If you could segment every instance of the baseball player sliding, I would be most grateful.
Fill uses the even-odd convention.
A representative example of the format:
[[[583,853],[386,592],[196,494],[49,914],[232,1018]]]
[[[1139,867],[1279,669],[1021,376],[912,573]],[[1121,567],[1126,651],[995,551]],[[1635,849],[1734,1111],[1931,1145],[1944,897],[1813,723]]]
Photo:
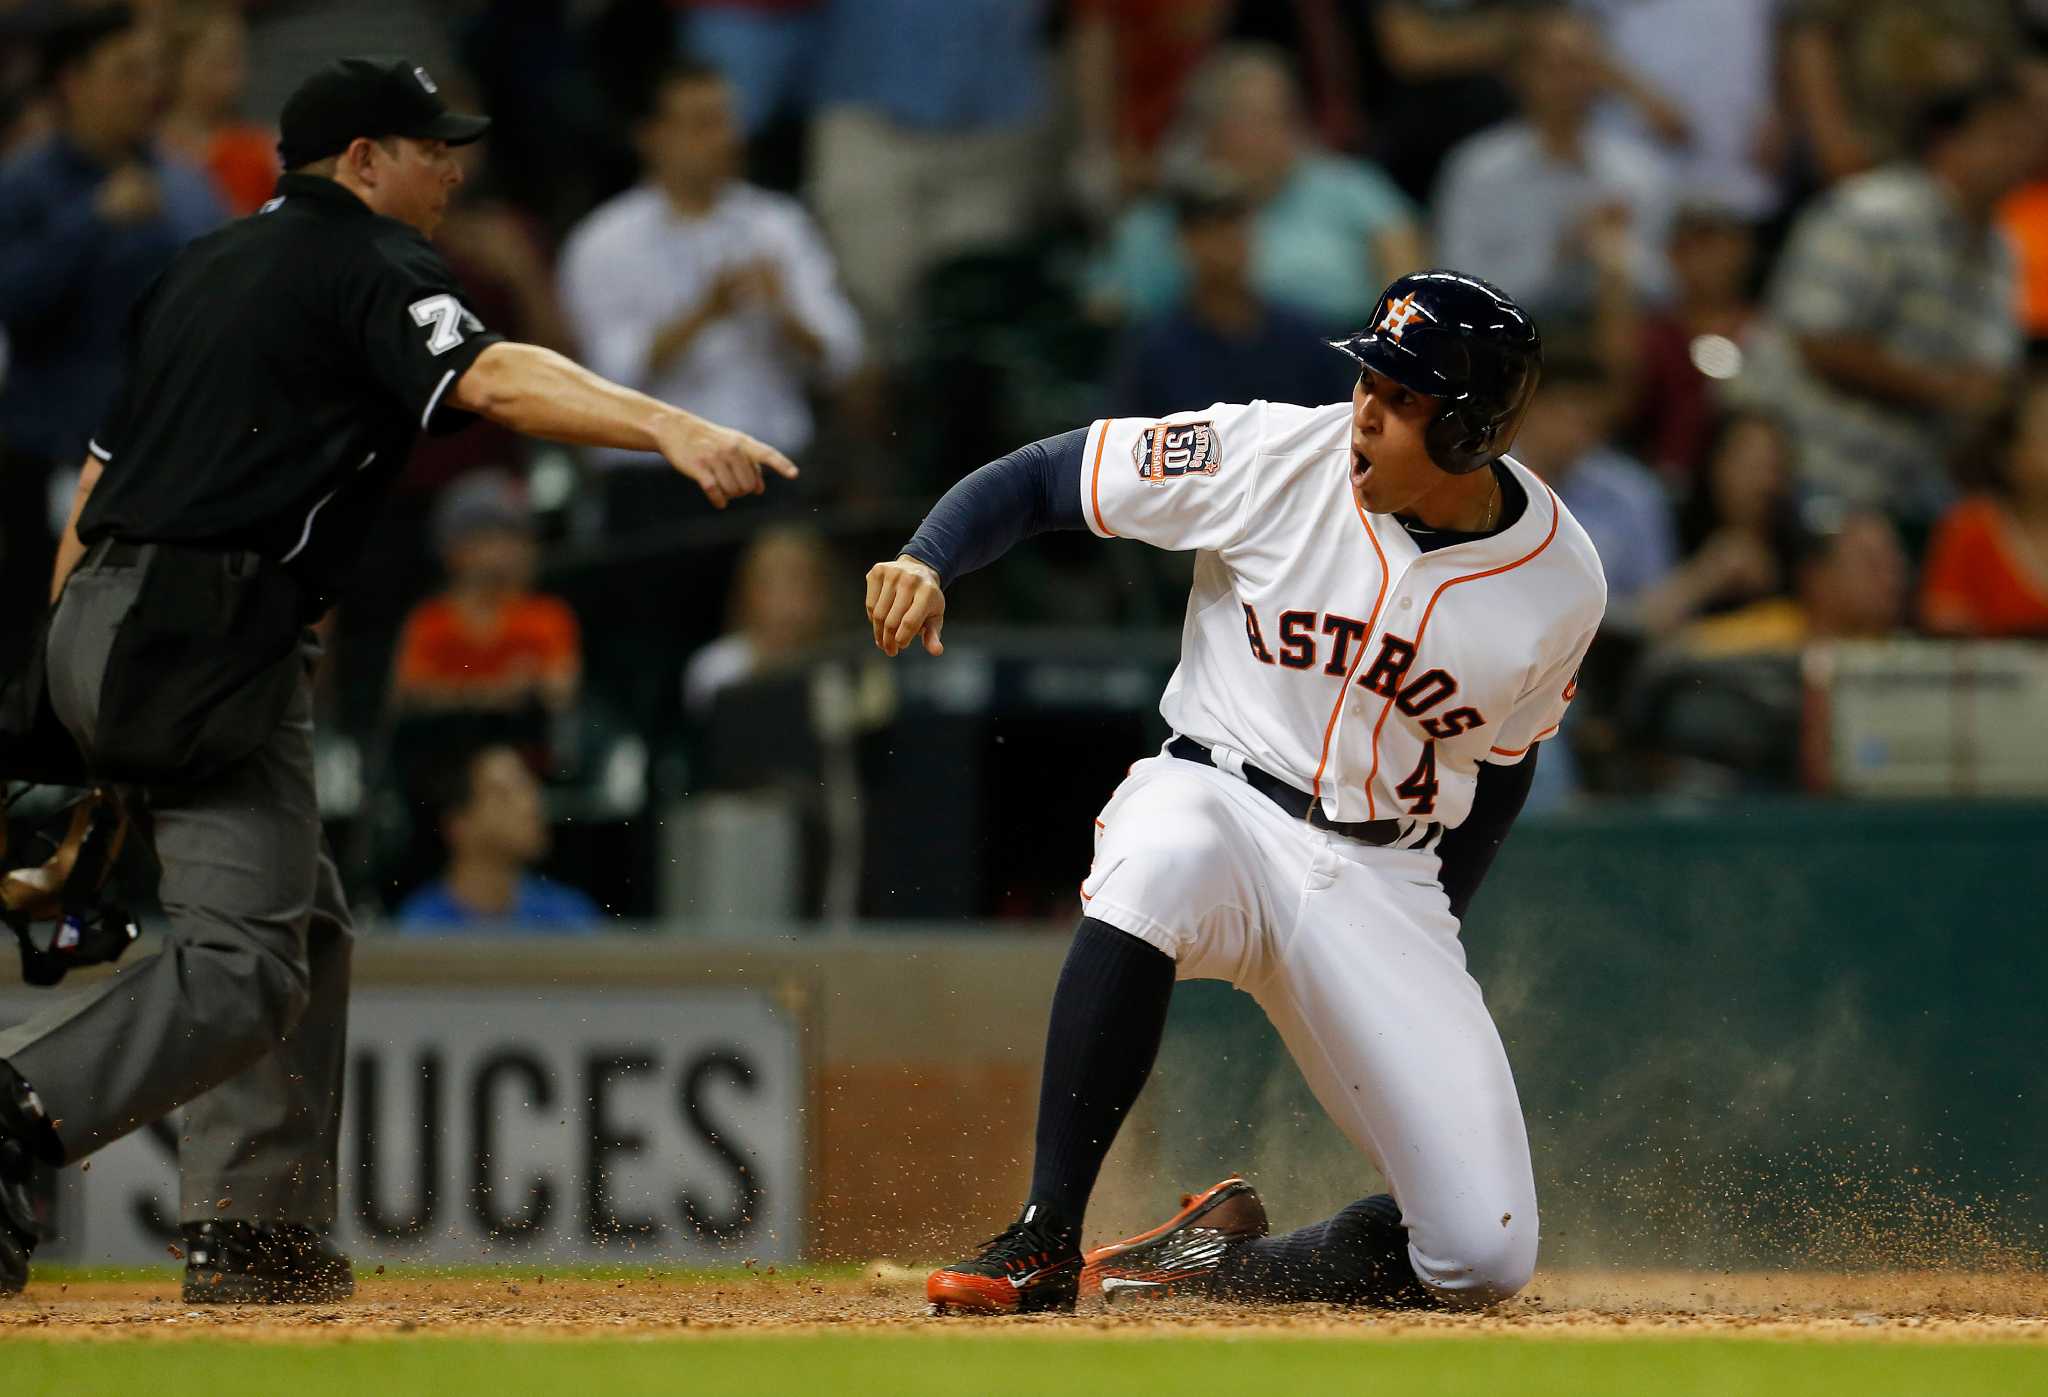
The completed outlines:
[[[1174,737],[1133,768],[1097,818],[1095,859],[1081,890],[1084,914],[1052,1001],[1030,1195],[1017,1221],[973,1257],[931,1273],[927,1295],[939,1309],[1009,1312],[1070,1309],[1084,1284],[1117,1293],[1189,1290],[1237,1299],[1463,1307],[1501,1301],[1527,1283],[1537,1255],[1537,1213],[1528,1143],[1510,1066],[1459,941],[1460,920],[1527,794],[1540,741],[1557,731],[1606,602],[1602,570],[1585,533],[1540,479],[1505,455],[1538,383],[1540,340],[1527,315],[1494,286],[1452,271],[1424,271],[1389,286],[1368,329],[1336,345],[1362,366],[1351,402],[1311,408],[1253,401],[1149,420],[1113,419],[1027,446],[963,479],[937,505],[898,557],[868,572],[866,602],[878,647],[893,657],[916,639],[939,655],[947,586],[1037,531],[1079,528],[1199,554],[1178,667],[1160,703]],[[1392,1189],[1286,1236],[1268,1236],[1263,1206],[1241,1178],[1215,1184],[1150,1233],[1081,1255],[1080,1225],[1102,1161],[1154,1062],[1175,978],[1224,978],[1259,1000],[1324,1107]]]

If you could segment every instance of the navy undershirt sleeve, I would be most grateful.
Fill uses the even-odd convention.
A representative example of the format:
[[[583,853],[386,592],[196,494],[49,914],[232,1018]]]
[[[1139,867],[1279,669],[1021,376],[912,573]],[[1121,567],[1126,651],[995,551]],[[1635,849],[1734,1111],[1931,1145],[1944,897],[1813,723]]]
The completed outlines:
[[[1511,765],[1480,763],[1472,806],[1463,823],[1445,832],[1438,846],[1441,886],[1445,889],[1453,915],[1461,920],[1526,800],[1541,748],[1533,745],[1521,762]]]
[[[943,587],[949,587],[957,578],[993,562],[1022,540],[1045,531],[1085,529],[1079,486],[1088,429],[1082,428],[1026,445],[962,478],[941,498],[900,552],[933,567]]]

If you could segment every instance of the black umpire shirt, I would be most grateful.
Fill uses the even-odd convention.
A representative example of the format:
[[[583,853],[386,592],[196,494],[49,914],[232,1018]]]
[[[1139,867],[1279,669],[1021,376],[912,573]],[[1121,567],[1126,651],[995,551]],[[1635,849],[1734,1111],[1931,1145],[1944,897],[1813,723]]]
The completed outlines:
[[[488,345],[502,340],[470,313],[450,269],[426,239],[407,224],[374,213],[352,193],[322,176],[285,175],[263,210],[192,242],[145,295],[133,314],[123,387],[90,447],[104,471],[79,520],[79,538],[188,544],[254,551],[283,564],[317,597],[326,600],[360,549],[383,490],[404,463],[419,430],[451,431],[473,419],[445,405],[450,387]]]

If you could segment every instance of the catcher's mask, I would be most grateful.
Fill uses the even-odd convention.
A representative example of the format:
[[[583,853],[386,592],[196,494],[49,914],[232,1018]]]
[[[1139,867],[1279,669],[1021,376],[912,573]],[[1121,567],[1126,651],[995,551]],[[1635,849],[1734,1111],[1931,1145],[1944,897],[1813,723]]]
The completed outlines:
[[[1425,430],[1425,444],[1432,462],[1449,474],[1464,474],[1483,468],[1508,450],[1534,395],[1541,369],[1540,339],[1532,320],[1507,294],[1480,278],[1446,270],[1431,270],[1400,277],[1383,292],[1370,327],[1330,345],[1410,390],[1439,400],[1440,408]]]
[[[0,871],[0,915],[19,941],[25,982],[39,986],[56,985],[73,966],[115,962],[138,937],[138,930],[126,909],[100,899],[127,836],[129,820],[122,798],[111,789],[93,789],[58,813],[49,830],[35,829],[32,846],[42,861],[15,867],[25,850],[9,856],[8,820],[0,816]],[[7,797],[0,812],[11,812],[26,788]]]

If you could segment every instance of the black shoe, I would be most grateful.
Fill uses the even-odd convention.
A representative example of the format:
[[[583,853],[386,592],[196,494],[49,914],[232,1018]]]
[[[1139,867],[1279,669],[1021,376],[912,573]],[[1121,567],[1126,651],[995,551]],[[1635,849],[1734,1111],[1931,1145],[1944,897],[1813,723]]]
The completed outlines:
[[[1221,1262],[1234,1247],[1267,1234],[1270,1229],[1263,1204],[1250,1184],[1234,1176],[1196,1195],[1183,1195],[1181,1210],[1155,1229],[1088,1252],[1081,1286],[1091,1292],[1099,1289],[1105,1300],[1112,1303],[1128,1298],[1202,1292],[1214,1280]]]
[[[41,1190],[37,1187],[36,1163],[22,1144],[13,1137],[0,1135],[0,1295],[18,1294],[26,1287],[29,1276],[29,1262],[41,1232],[39,1205]]]
[[[1002,1314],[1073,1310],[1083,1263],[1075,1231],[1055,1225],[1040,1204],[1029,1205],[1017,1222],[985,1244],[978,1256],[932,1272],[927,1281],[927,1297],[937,1314],[954,1310]]]
[[[300,1224],[271,1224],[225,1220],[183,1224],[181,1230],[187,1259],[182,1292],[186,1304],[313,1304],[344,1300],[354,1295],[355,1283],[350,1261],[316,1230]]]
[[[37,1243],[45,1237],[54,1191],[49,1159],[58,1146],[38,1098],[23,1080],[0,1062],[0,1295],[18,1294],[28,1284],[30,1259]]]

